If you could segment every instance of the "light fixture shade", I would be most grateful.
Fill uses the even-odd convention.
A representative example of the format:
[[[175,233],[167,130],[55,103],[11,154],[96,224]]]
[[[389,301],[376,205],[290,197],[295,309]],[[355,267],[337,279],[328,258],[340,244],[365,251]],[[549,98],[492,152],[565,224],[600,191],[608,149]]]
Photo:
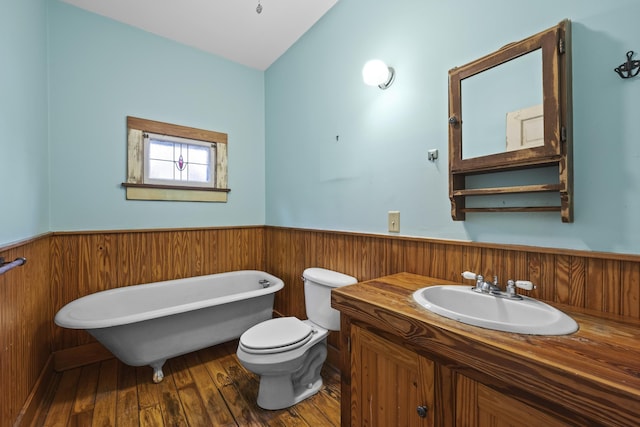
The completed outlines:
[[[395,74],[393,67],[388,67],[383,61],[376,59],[367,62],[364,66],[362,72],[364,84],[373,86],[377,86],[382,89],[388,88],[394,80]]]

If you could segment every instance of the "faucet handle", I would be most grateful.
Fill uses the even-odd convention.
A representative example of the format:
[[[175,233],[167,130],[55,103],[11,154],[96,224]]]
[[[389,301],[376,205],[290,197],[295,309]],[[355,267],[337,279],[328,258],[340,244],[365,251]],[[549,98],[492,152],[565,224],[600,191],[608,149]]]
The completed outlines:
[[[475,280],[477,279],[477,277],[476,273],[468,271],[465,271],[461,274],[464,279]]]
[[[516,281],[515,282],[515,286],[522,289],[527,290],[537,289],[536,288],[536,286],[530,281],[518,280]]]

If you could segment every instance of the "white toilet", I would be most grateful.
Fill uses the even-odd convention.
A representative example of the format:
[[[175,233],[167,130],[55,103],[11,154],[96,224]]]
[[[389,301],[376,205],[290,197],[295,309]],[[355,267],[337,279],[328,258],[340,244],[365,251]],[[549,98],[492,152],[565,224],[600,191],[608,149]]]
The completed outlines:
[[[337,272],[320,268],[307,268],[303,274],[306,312],[309,320],[302,321],[294,317],[273,318],[256,325],[249,329],[240,337],[237,356],[243,366],[261,377],[257,400],[257,404],[262,408],[272,410],[287,408],[315,394],[322,386],[321,369],[327,355],[327,336],[330,330],[340,330],[340,313],[331,307],[331,288],[357,283],[356,278]]]

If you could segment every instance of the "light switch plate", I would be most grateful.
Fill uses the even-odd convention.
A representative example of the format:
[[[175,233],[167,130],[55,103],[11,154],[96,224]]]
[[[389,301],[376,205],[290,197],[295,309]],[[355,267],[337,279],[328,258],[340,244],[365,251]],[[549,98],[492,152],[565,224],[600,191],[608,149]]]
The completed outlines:
[[[388,228],[389,232],[400,232],[400,212],[398,211],[389,211],[388,214]]]

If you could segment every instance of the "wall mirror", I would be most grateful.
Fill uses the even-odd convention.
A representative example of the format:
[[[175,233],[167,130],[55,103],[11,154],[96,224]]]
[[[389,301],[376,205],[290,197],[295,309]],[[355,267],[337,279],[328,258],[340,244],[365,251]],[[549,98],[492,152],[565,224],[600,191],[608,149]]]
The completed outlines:
[[[509,44],[490,54],[449,71],[449,150],[450,194],[453,220],[465,220],[465,212],[528,211],[560,211],[563,222],[572,222],[571,183],[571,79],[570,22],[566,20],[553,27],[520,41]],[[559,178],[550,184],[511,185],[506,181],[504,186],[479,189],[466,189],[466,178],[471,175],[542,167],[557,166]],[[501,194],[537,192],[558,192],[559,202],[553,206],[466,207],[465,197]]]

